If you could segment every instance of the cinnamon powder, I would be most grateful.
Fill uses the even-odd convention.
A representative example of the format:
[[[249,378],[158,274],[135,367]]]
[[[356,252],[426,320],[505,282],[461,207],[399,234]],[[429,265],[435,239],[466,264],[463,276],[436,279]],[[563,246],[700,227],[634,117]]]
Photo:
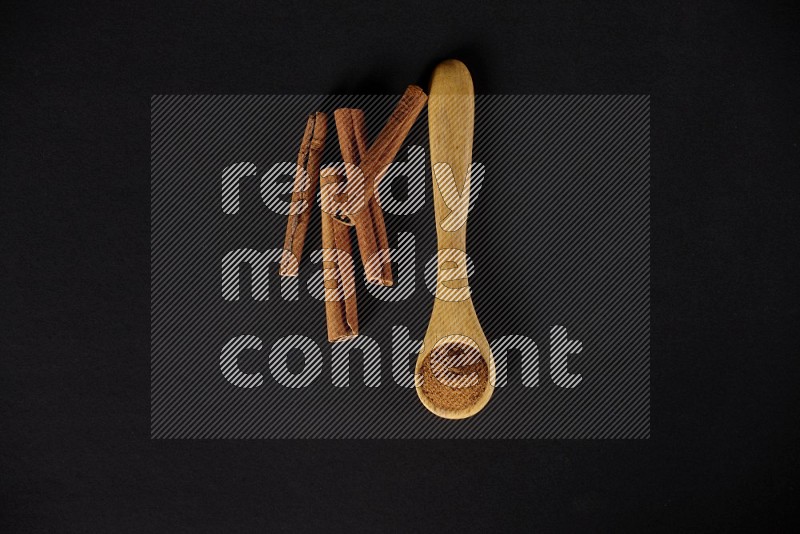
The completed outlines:
[[[463,410],[475,404],[481,397],[487,387],[489,376],[488,366],[478,350],[465,344],[457,343],[451,343],[433,351],[426,356],[421,367],[422,383],[421,388],[423,393],[432,404],[439,408],[447,410]]]

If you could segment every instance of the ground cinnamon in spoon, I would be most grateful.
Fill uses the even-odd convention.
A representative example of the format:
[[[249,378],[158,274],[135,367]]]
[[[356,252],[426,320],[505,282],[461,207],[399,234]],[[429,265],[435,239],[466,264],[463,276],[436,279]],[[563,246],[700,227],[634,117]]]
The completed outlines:
[[[487,387],[489,374],[487,364],[477,349],[468,345],[459,343],[451,343],[433,351],[425,357],[421,368],[422,380],[422,392],[431,403],[441,409],[458,411],[466,409],[478,401]]]

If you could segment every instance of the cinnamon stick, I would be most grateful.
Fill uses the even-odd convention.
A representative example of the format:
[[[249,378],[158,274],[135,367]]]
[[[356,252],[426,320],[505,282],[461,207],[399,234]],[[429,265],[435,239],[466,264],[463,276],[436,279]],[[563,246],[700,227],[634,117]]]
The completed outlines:
[[[340,214],[339,219],[343,218],[355,227],[366,278],[368,282],[391,286],[393,282],[389,253],[388,239],[383,214],[376,197],[372,194],[366,202],[366,207],[348,215]],[[366,128],[364,112],[358,109],[343,108],[335,111],[334,115],[343,162],[361,168],[366,152]],[[375,257],[378,251],[385,251],[380,259]]]
[[[321,215],[323,268],[323,278],[328,341],[334,342],[358,335],[358,323],[355,284],[355,271],[352,259],[352,249],[350,237],[350,227],[337,220],[329,213],[323,210]],[[336,175],[322,177],[323,185],[342,183],[343,177]],[[336,187],[322,187],[322,196],[334,194]]]
[[[282,276],[299,276],[299,266],[312,207],[314,200],[319,179],[321,162],[327,128],[327,116],[323,113],[317,112],[308,116],[306,126],[298,154],[297,161],[298,169],[296,173],[291,200],[292,204],[288,218],[283,250],[278,273]]]
[[[427,96],[421,88],[411,85],[406,90],[390,116],[385,126],[370,148],[366,150],[366,131],[363,111],[344,108],[334,112],[340,146],[345,163],[352,163],[358,167],[363,175],[364,185],[364,201],[360,210],[344,215],[355,226],[367,282],[385,285],[393,285],[388,253],[388,240],[382,211],[374,194],[377,187],[397,154],[415,121],[427,102]],[[348,180],[357,181],[354,167],[347,167]],[[375,258],[375,252],[385,251],[381,258]]]
[[[409,85],[390,116],[386,124],[367,153],[362,170],[367,181],[365,192],[367,196],[374,194],[375,188],[388,170],[388,166],[392,163],[415,121],[427,102],[427,96],[422,89],[414,85]]]

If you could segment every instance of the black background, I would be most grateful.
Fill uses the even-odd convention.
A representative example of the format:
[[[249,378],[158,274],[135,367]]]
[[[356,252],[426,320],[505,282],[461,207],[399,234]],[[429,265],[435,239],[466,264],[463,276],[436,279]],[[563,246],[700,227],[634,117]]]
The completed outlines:
[[[322,2],[108,3],[4,2],[0,18],[2,179],[2,454],[0,529],[5,532],[66,531],[106,532],[363,529],[441,530],[629,530],[635,528],[719,530],[753,527],[777,530],[791,522],[790,507],[797,499],[797,274],[798,82],[797,20],[788,2],[624,2],[609,6],[569,2],[504,4],[484,0],[434,4],[410,1],[392,5],[366,2],[324,7]],[[470,64],[478,93],[611,93],[652,95],[652,263],[651,440],[638,441],[151,441],[149,435],[149,103],[152,93],[399,93],[409,82],[424,85],[435,62],[452,55]]]

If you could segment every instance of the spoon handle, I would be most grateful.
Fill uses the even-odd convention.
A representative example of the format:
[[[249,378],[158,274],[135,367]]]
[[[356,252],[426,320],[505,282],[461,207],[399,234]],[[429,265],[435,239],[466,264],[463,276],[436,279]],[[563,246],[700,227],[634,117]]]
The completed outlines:
[[[437,229],[438,249],[457,249],[466,253],[466,226],[469,203],[469,170],[472,160],[472,153],[474,122],[474,91],[470,73],[464,64],[456,60],[446,60],[438,65],[433,72],[429,95],[428,110],[429,130],[434,196],[434,204]],[[442,259],[440,254],[440,273]]]

